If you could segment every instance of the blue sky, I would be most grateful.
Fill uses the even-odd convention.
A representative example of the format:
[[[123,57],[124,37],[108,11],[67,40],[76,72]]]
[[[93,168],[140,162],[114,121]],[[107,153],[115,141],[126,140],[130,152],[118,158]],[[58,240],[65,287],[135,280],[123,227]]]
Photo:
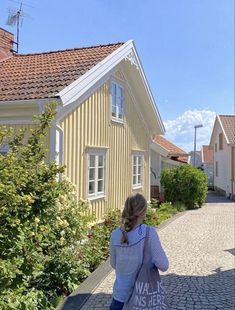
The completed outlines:
[[[20,53],[26,53],[69,48],[122,41],[134,39],[148,80],[154,96],[161,116],[167,130],[166,135],[171,141],[188,150],[193,149],[193,126],[199,122],[203,123],[204,127],[198,130],[198,147],[209,142],[212,126],[216,114],[234,114],[234,0],[118,0],[87,0],[83,1],[75,0],[24,0],[23,2],[34,7],[23,6],[24,11],[31,16],[25,18],[21,30],[21,38]],[[18,3],[8,0],[0,0],[0,26],[14,33],[14,28],[6,25],[6,21],[9,7],[18,7]]]

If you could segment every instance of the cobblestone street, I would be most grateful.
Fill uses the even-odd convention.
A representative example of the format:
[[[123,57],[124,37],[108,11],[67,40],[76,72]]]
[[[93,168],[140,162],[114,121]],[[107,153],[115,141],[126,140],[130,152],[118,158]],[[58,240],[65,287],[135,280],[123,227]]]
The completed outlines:
[[[234,203],[225,202],[215,204],[212,198],[209,203],[201,209],[189,211],[174,221],[164,228],[160,230],[159,234],[162,242],[170,261],[170,269],[165,273],[161,275],[168,293],[169,299],[170,309],[235,309],[235,285],[234,270],[235,266],[234,231]],[[114,282],[114,272],[111,272],[96,289],[81,310],[100,309],[107,310],[111,299],[113,280]]]

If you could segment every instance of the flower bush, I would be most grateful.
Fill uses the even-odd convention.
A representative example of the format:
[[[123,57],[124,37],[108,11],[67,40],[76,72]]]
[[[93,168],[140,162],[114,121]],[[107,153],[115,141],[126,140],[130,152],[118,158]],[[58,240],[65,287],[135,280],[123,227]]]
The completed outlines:
[[[64,171],[64,167],[59,167],[55,162],[45,163],[45,152],[43,142],[55,113],[55,107],[51,104],[38,119],[39,123],[31,132],[30,136],[27,141],[24,130],[14,136],[12,131],[4,127],[0,127],[0,144],[10,143],[10,151],[5,155],[0,155],[0,309],[54,309],[60,295],[68,295],[89,273],[89,266],[84,265],[80,255],[81,249],[80,241],[86,238],[88,223],[92,220],[91,216],[86,215],[87,203],[83,201],[78,201],[73,188],[69,182],[63,179],[58,180],[58,176]]]

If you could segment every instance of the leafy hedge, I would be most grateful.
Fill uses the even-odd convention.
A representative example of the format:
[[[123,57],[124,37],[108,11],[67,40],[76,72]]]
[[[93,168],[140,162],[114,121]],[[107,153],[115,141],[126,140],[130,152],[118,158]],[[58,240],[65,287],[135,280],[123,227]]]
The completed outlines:
[[[161,174],[161,185],[163,186],[164,190],[165,199],[172,202],[174,204],[178,202],[183,204],[189,209],[197,207],[202,206],[205,201],[207,193],[207,178],[206,174],[202,171],[190,165],[183,165],[177,167],[173,169],[164,169]]]

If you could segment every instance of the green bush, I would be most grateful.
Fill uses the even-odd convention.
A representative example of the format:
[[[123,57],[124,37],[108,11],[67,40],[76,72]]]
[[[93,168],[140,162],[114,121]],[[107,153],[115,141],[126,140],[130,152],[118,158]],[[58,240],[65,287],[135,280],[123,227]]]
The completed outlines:
[[[64,168],[59,166],[54,162],[45,164],[45,151],[42,142],[46,135],[50,124],[55,114],[55,106],[49,106],[39,118],[39,124],[32,131],[30,136],[27,140],[23,131],[15,135],[5,127],[0,127],[0,145],[8,142],[11,150],[4,156],[0,154],[0,309],[6,310],[11,309],[54,309],[60,295],[67,295],[76,287],[79,282],[89,274],[89,268],[85,266],[79,256],[81,245],[79,241],[84,240],[91,217],[86,215],[87,203],[82,201],[78,202],[73,188],[68,181],[62,179],[58,180],[58,176],[63,172]]]
[[[205,201],[207,193],[207,177],[205,173],[194,167],[190,165],[183,165],[173,169],[164,169],[161,174],[161,185],[163,186],[164,190],[165,199],[172,202],[173,204],[178,203],[183,204],[189,209],[197,207],[202,206]]]
[[[156,226],[168,219],[177,213],[180,212],[184,211],[186,209],[184,205],[180,203],[173,204],[170,202],[163,203],[156,208],[156,202],[154,201],[154,202],[149,204],[147,211],[145,220],[145,224],[149,225]]]

